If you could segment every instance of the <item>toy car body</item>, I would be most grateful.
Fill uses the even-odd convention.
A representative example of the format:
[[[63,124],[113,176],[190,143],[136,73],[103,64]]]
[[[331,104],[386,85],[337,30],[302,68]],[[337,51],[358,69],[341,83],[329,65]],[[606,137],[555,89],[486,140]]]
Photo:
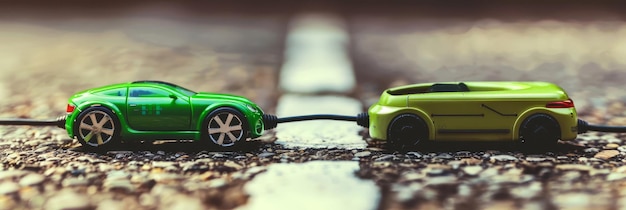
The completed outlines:
[[[416,144],[424,140],[444,141],[459,140],[490,141],[504,140],[546,144],[562,140],[571,140],[577,137],[577,117],[573,102],[568,96],[563,89],[554,84],[543,82],[474,82],[456,83],[448,82],[446,83],[431,83],[417,84],[388,89],[383,92],[378,102],[369,108],[368,113],[370,117],[369,132],[374,139],[387,140],[392,144],[399,145],[407,145]]]
[[[222,146],[230,146],[249,137],[254,138],[260,136],[264,129],[262,118],[263,112],[257,105],[245,98],[233,95],[212,93],[197,93],[170,83],[158,81],[137,81],[128,83],[110,85],[78,92],[69,99],[67,110],[68,114],[65,127],[70,137],[76,137],[85,147],[100,147],[123,141],[171,140],[202,140]]]

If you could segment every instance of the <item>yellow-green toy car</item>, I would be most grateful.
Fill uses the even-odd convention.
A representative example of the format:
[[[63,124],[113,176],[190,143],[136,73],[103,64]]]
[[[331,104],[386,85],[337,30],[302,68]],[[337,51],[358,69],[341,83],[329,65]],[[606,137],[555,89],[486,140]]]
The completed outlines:
[[[542,82],[446,82],[444,83],[428,83],[403,86],[389,89],[383,92],[378,102],[370,107],[368,112],[370,121],[369,126],[370,135],[375,139],[386,140],[394,147],[401,147],[415,145],[423,141],[453,141],[458,140],[481,141],[517,141],[535,146],[554,144],[559,140],[574,140],[577,135],[577,115],[573,102],[562,88],[554,84]]]

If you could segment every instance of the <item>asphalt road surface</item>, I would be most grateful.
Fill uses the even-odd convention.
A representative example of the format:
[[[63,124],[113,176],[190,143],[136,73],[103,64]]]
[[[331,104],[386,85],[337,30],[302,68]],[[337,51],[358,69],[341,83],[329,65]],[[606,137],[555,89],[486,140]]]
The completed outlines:
[[[622,37],[624,21],[550,21],[436,20],[395,20],[396,26],[383,18],[308,14],[286,15],[235,16],[214,15],[195,21],[128,14],[114,18],[52,19],[3,18],[1,22],[0,47],[0,96],[6,99],[1,101],[0,113],[3,117],[50,118],[63,114],[67,98],[75,91],[106,84],[143,79],[166,80],[197,90],[239,94],[252,99],[268,112],[283,116],[323,112],[354,115],[365,110],[386,87],[435,80],[548,80],[562,85],[570,94],[579,109],[580,117],[593,123],[626,125],[626,108],[624,93],[621,41],[611,38]],[[280,125],[265,135],[232,148],[203,148],[188,142],[163,142],[127,145],[107,152],[87,151],[61,129],[50,127],[7,126],[0,129],[0,209],[304,209],[623,209],[626,203],[623,187],[626,180],[626,167],[623,160],[626,150],[625,134],[588,133],[571,142],[560,142],[556,147],[539,150],[526,150],[513,143],[433,143],[407,152],[396,152],[369,138],[366,131],[351,122],[315,121]],[[508,40],[516,40],[522,44],[510,45]],[[611,29],[597,30],[608,23]],[[516,52],[531,56],[514,57]],[[562,39],[568,41],[547,46]]]

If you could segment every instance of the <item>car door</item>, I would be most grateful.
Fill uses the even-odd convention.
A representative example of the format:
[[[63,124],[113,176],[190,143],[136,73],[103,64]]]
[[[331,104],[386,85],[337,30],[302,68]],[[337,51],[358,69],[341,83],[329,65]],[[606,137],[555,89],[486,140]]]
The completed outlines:
[[[154,86],[138,86],[130,86],[127,102],[128,115],[127,116],[130,127],[136,130],[147,131],[171,131],[190,130],[191,109],[188,97],[170,90]]]
[[[439,140],[487,140],[503,138],[510,132],[507,128],[505,123],[500,123],[498,120],[503,117],[493,111],[492,107],[488,106],[489,103],[470,92],[447,92],[443,93],[434,93],[421,94],[418,96],[409,97],[409,106],[417,107],[429,114],[435,129],[434,139]]]

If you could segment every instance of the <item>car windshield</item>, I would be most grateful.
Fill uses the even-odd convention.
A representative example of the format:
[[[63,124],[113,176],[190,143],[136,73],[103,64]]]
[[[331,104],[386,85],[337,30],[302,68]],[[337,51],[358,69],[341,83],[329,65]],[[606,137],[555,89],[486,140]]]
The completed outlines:
[[[169,86],[174,88],[180,92],[188,96],[192,96],[198,93],[183,87],[179,86],[175,84],[161,81],[154,81],[146,80],[144,81],[136,81],[132,83],[153,83],[165,85]]]
[[[174,86],[175,88],[184,94],[189,95],[187,96],[192,96],[196,94],[197,94],[197,93],[188,89],[178,86]]]

